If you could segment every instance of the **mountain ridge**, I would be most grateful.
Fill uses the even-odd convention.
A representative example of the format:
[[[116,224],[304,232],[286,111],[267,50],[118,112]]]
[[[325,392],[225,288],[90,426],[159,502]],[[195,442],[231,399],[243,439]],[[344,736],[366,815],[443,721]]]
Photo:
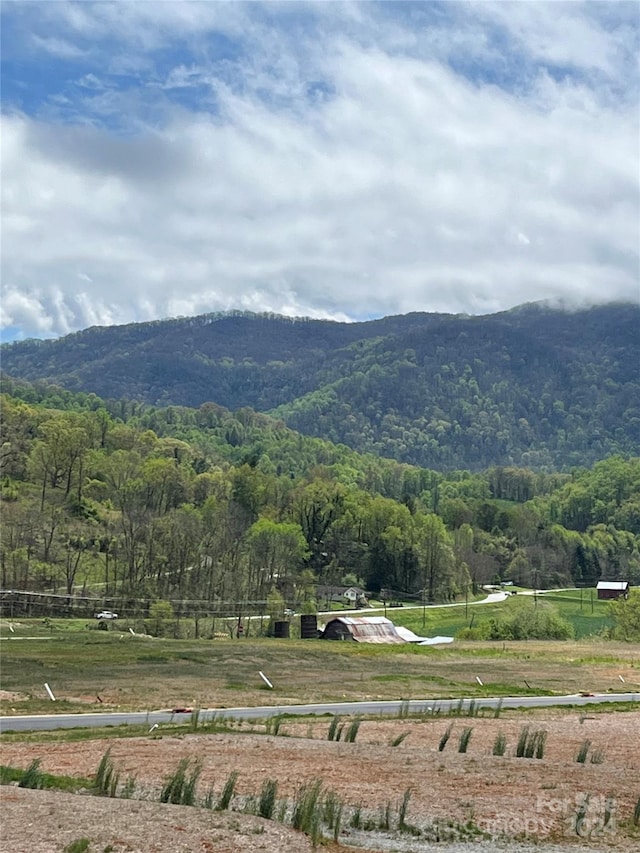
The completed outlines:
[[[430,468],[478,468],[493,464],[514,464],[540,468],[557,468],[590,463],[610,453],[637,453],[640,445],[640,306],[627,302],[567,311],[531,302],[497,314],[478,315],[412,313],[353,323],[235,312],[112,327],[93,327],[53,341],[17,341],[2,347],[3,371],[19,379],[52,381],[68,389],[97,393],[100,397],[137,399],[152,405],[180,405],[196,407],[210,401],[232,410],[247,407],[276,415],[297,431]]]

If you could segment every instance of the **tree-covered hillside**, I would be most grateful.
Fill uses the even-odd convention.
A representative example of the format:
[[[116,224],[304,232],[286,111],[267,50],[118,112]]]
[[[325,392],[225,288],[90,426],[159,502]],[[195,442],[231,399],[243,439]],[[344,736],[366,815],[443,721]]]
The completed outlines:
[[[198,406],[208,401],[233,410],[244,407],[272,413],[297,431],[343,443],[355,449],[439,470],[466,468],[477,470],[493,465],[518,465],[548,471],[590,464],[613,453],[637,453],[640,448],[640,306],[608,305],[570,313],[532,305],[495,315],[478,317],[414,314],[363,323],[346,324],[243,314],[219,315],[87,330],[55,341],[25,341],[2,347],[3,369],[14,377],[51,380],[67,388],[92,392],[109,399],[129,398],[157,405]]]
[[[478,589],[481,584],[505,579],[538,586],[594,585],[600,577],[640,581],[640,458],[612,457],[570,474],[544,474],[513,467],[493,467],[483,472],[458,471],[445,474],[356,453],[345,447],[298,435],[279,422],[245,408],[234,413],[209,403],[195,409],[106,402],[94,395],[76,394],[45,386],[6,382],[0,421],[1,476],[0,581],[2,588],[74,595],[79,591],[116,608],[146,608],[151,601],[169,599],[184,612],[281,612],[285,605],[313,609],[318,603],[318,585],[358,583],[372,590],[395,589],[425,600],[448,600]]]

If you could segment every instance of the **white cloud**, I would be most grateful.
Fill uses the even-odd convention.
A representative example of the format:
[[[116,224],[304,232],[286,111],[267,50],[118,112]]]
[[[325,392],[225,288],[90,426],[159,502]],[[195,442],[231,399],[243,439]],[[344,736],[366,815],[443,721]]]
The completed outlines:
[[[85,117],[66,124],[48,117],[15,113],[3,117],[3,270],[5,323],[22,327],[28,334],[233,308],[345,319],[420,310],[482,313],[541,298],[595,301],[638,298],[638,119],[635,105],[611,96],[619,69],[611,48],[621,33],[563,5],[554,30],[552,11],[544,4],[519,4],[509,19],[501,4],[455,7],[456,19],[467,23],[454,33],[446,20],[415,28],[400,18],[381,29],[375,7],[326,4],[311,8],[328,35],[323,42],[295,29],[292,5],[266,7],[269,15],[291,16],[286,34],[261,17],[252,21],[244,4],[123,3],[121,19],[110,4],[64,5],[65,22],[84,36],[123,35],[134,19],[148,29],[142,49],[169,43],[183,33],[243,32],[259,49],[226,66],[207,55],[180,56],[166,71],[140,76],[133,88],[117,87],[97,69],[85,70],[74,106]],[[583,75],[556,77],[543,67],[532,70],[527,86],[501,86],[455,70],[444,60],[454,44],[464,42],[485,58],[495,50],[481,20],[491,18],[491,26],[507,27],[537,60],[572,63],[587,71],[597,65],[597,86]],[[205,89],[216,102],[190,102],[165,101],[166,93],[195,91]],[[600,58],[596,63],[576,45],[585,36]],[[308,84],[321,82],[325,97],[309,98]],[[560,25],[569,27],[569,43],[564,42]],[[280,54],[275,76],[268,64]],[[143,54],[138,68],[152,60]]]

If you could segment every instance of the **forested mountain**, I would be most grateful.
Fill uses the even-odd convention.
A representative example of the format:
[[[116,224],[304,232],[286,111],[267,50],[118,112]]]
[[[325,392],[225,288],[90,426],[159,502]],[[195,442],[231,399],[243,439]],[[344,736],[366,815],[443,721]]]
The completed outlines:
[[[157,405],[199,406],[207,401],[233,410],[244,407],[271,413],[299,432],[343,443],[355,449],[438,470],[514,465],[549,471],[590,464],[613,453],[637,453],[640,447],[640,306],[630,304],[601,306],[572,313],[532,304],[498,314],[478,317],[429,314],[414,314],[350,324],[237,313],[84,330],[55,341],[23,341],[2,347],[3,371],[17,378],[51,380],[66,388],[91,392],[109,399],[127,398]]]
[[[504,579],[540,586],[595,583],[600,577],[640,582],[640,458],[612,457],[568,474],[545,474],[517,468],[493,467],[483,472],[457,471],[444,474],[354,452],[348,448],[294,433],[280,422],[246,408],[234,413],[208,402],[197,409],[178,407],[156,408],[52,388],[7,380],[0,410],[0,457],[1,469],[0,583],[2,588],[75,594],[79,591],[131,613],[144,613],[152,600],[170,599],[181,612],[218,613],[281,612],[285,605],[313,610],[318,584],[360,583],[374,590],[389,588],[433,600],[449,600],[486,582]]]

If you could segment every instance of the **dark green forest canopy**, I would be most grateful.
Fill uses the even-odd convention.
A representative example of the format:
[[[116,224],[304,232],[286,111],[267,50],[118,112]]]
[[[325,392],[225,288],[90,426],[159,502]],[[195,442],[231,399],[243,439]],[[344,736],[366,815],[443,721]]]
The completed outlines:
[[[297,608],[315,607],[318,585],[359,583],[372,590],[389,589],[433,600],[450,600],[498,580],[538,586],[591,585],[601,578],[640,581],[640,458],[617,455],[566,473],[544,473],[514,466],[492,466],[484,471],[457,470],[444,473],[356,452],[345,446],[299,435],[279,421],[245,407],[235,412],[208,402],[196,409],[175,406],[160,408],[124,400],[103,402],[98,396],[5,379],[0,416],[0,461],[2,465],[0,548],[1,586],[6,589],[75,591],[84,589],[105,598],[207,602],[211,610],[240,602],[245,613],[265,601],[275,614],[287,603]]]
[[[412,314],[353,324],[234,313],[85,330],[56,341],[24,341],[2,347],[3,370],[17,378],[52,381],[70,390],[94,393],[111,400],[135,400],[158,406],[199,407],[207,403],[233,410],[245,408],[271,413],[296,431],[364,452],[439,471],[462,469],[477,471],[496,465],[550,472],[588,465],[613,454],[638,454],[640,447],[640,306],[607,305],[569,313],[532,304],[498,314],[479,317],[432,314]]]

